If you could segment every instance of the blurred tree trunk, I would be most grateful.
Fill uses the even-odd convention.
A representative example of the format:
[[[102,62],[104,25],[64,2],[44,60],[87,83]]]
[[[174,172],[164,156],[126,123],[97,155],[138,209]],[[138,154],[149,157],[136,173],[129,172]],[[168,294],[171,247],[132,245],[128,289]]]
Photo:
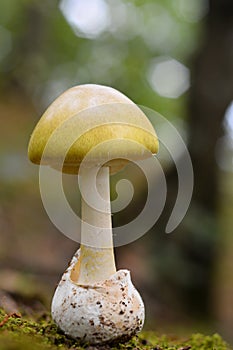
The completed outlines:
[[[211,294],[215,261],[217,251],[218,233],[219,189],[219,172],[216,160],[216,150],[218,139],[223,133],[223,120],[226,109],[233,98],[233,4],[232,0],[209,0],[210,9],[206,24],[206,28],[204,41],[200,51],[194,62],[193,69],[193,82],[190,94],[189,131],[189,148],[192,159],[195,177],[195,184],[193,196],[193,205],[197,210],[196,220],[203,226],[203,236],[200,241],[201,246],[196,246],[197,250],[195,255],[194,262],[203,265],[203,278],[198,290],[191,294],[196,298],[195,308],[199,305],[207,311],[211,311]],[[200,300],[201,296],[203,298],[204,306]],[[205,237],[209,238],[206,242]]]
[[[232,0],[210,0],[210,10],[206,25],[206,34],[202,49],[196,59],[193,69],[193,80],[190,103],[189,133],[190,137],[189,148],[191,153],[196,179],[194,193],[194,200],[198,202],[209,211],[215,213],[218,208],[218,171],[215,159],[215,152],[217,140],[222,135],[222,123],[225,111],[227,107],[233,98],[233,12],[233,4]]]
[[[189,147],[194,169],[194,188],[192,204],[182,224],[169,239],[156,238],[155,244],[159,247],[153,247],[154,253],[159,255],[159,273],[162,279],[157,283],[160,287],[162,296],[168,297],[175,306],[186,306],[185,311],[189,310],[192,316],[210,317],[213,310],[212,297],[214,271],[218,254],[218,241],[220,237],[218,225],[219,197],[219,172],[216,160],[216,148],[219,137],[223,134],[222,124],[226,109],[233,99],[233,0],[209,0],[210,9],[204,28],[202,44],[192,63],[192,86],[190,91],[188,109],[189,107],[188,125]],[[168,207],[172,208],[177,190],[177,175],[174,168],[168,176],[169,188],[168,195],[169,200]],[[162,225],[167,221],[168,213],[162,220]]]

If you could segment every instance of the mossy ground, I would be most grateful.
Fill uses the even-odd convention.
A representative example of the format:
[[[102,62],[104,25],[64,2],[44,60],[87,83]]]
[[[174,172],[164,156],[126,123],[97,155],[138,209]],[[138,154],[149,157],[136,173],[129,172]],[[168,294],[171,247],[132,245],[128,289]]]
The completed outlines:
[[[81,344],[65,336],[56,326],[51,320],[49,315],[45,314],[36,321],[37,322],[15,315],[10,316],[0,309],[0,350],[32,350],[52,350],[59,349],[64,350],[68,349],[76,350],[80,350],[84,349],[89,350],[119,349],[146,350],[190,350],[229,350],[232,348],[218,335],[206,336],[199,334],[192,335],[189,339],[181,340],[164,336],[159,336],[152,332],[143,332],[138,336],[133,337],[130,341],[123,343],[100,346],[91,346],[87,344]]]

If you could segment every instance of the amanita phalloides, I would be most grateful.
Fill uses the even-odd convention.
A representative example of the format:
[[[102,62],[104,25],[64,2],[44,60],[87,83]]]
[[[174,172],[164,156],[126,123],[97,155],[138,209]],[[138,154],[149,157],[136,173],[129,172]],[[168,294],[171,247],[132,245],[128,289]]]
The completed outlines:
[[[82,167],[79,175],[82,181],[82,220],[80,249],[75,254],[67,270],[63,275],[52,300],[52,316],[56,324],[69,336],[95,344],[99,344],[129,337],[135,334],[141,330],[144,322],[144,304],[138,292],[132,284],[129,270],[122,270],[116,271],[113,247],[109,182],[109,175],[120,170],[127,163],[127,159],[142,159],[148,156],[148,150],[152,155],[158,152],[158,140],[153,127],[143,112],[128,98],[113,88],[91,84],[72,87],[55,100],[45,112],[34,129],[30,140],[28,153],[31,161],[37,164],[45,164],[58,169],[58,160],[62,157],[64,161],[60,170],[66,173],[77,174]],[[104,205],[101,210],[89,203],[88,196],[88,175],[98,167],[96,179],[96,188],[103,201]],[[45,146],[56,130],[69,121],[73,123],[68,135],[59,133],[44,155]],[[67,140],[70,136],[75,141],[67,151]]]

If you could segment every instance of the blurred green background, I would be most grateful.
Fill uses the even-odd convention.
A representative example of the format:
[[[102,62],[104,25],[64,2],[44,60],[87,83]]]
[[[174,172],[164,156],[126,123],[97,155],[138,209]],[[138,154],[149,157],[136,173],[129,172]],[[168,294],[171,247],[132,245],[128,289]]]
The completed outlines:
[[[184,220],[172,235],[165,235],[165,227],[176,198],[178,185],[176,170],[170,158],[164,155],[159,158],[165,172],[168,186],[168,196],[163,215],[149,233],[136,242],[116,249],[118,267],[125,267],[131,270],[133,279],[145,302],[147,313],[147,328],[165,332],[182,333],[205,331],[211,332],[218,331],[229,340],[233,340],[232,330],[233,318],[233,239],[232,235],[233,217],[233,45],[233,0],[63,0],[59,1],[11,0],[0,3],[0,176],[0,289],[19,295],[40,297],[48,305],[60,276],[77,247],[77,243],[73,242],[57,231],[45,213],[40,197],[38,181],[38,168],[27,161],[27,144],[33,128],[46,107],[62,92],[73,85],[88,83],[94,83],[112,86],[124,93],[136,103],[156,110],[174,124],[188,145],[193,162],[195,181],[194,193],[190,208]],[[133,203],[124,211],[113,218],[114,225],[118,225],[130,219],[144,203],[146,190],[143,178],[133,168],[128,172],[137,189]]]

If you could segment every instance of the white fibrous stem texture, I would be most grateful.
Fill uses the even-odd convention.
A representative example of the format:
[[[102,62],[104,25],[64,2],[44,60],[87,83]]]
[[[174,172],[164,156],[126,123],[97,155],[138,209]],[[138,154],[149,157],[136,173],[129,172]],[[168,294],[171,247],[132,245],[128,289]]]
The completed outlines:
[[[101,197],[101,202],[96,198],[95,193],[92,195],[91,190],[93,190],[89,183],[93,183],[93,179],[90,178],[91,171],[88,169],[82,171],[81,193],[85,193],[85,197],[82,196],[82,219],[81,236],[80,259],[77,268],[77,282],[80,284],[86,284],[101,281],[107,278],[116,272],[113,247],[111,213],[109,179],[109,167],[101,167],[97,175],[96,182],[96,193]]]

